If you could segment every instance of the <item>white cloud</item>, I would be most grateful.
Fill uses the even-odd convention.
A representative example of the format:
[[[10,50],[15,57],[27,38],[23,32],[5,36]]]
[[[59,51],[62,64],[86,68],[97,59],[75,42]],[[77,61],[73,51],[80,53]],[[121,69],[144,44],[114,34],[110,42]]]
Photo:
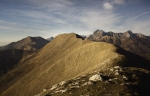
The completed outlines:
[[[112,10],[113,9],[113,5],[108,2],[105,2],[103,5],[104,9],[108,10]]]
[[[150,24],[150,19],[143,20],[139,20],[131,18],[122,19],[125,21],[119,26],[113,26],[114,28],[113,27],[111,31],[118,32],[124,32],[128,30],[131,30],[135,33],[141,33],[145,35],[150,35],[149,33],[150,27],[149,28]],[[121,19],[120,21],[122,21]]]
[[[112,3],[115,4],[124,4],[125,2],[125,0],[112,0]]]
[[[18,14],[19,12],[20,16],[32,18],[31,22],[32,20],[32,22],[41,23],[45,23],[49,24],[53,23],[66,24],[67,23],[66,20],[62,19],[63,18],[59,18],[55,16],[54,17],[54,12],[53,14],[51,13],[39,11],[31,10],[16,10]]]
[[[29,0],[27,1],[34,5],[39,9],[44,9],[48,10],[46,9],[53,10],[60,10],[68,8],[66,7],[72,5],[74,5],[72,4],[74,3],[69,0]]]
[[[17,23],[5,21],[4,20],[0,20],[0,30],[17,30],[18,28],[17,27]]]
[[[0,25],[5,25],[9,24],[12,25],[16,25],[17,23],[5,21],[6,20],[0,20]]]
[[[113,8],[113,6],[108,2],[103,3],[105,10],[102,8],[100,9],[91,7],[90,10],[86,10],[88,9],[82,7],[82,6],[78,7],[74,6],[70,7],[71,3],[64,2],[63,4],[62,1],[69,1],[67,0],[59,0],[60,2],[52,0],[51,0],[52,2],[50,3],[55,3],[55,7],[52,7],[49,3],[51,2],[47,2],[50,0],[45,0],[46,2],[45,4],[45,2],[40,5],[44,7],[40,7],[43,8],[53,8],[51,9],[41,11],[41,9],[39,10],[33,10],[35,9],[29,10],[16,10],[16,13],[20,14],[21,17],[30,17],[29,20],[31,20],[32,24],[30,24],[30,28],[38,29],[40,33],[41,32],[47,34],[54,34],[54,36],[56,32],[71,32],[73,31],[78,33],[79,29],[81,31],[79,32],[85,33],[87,36],[86,32],[92,33],[94,30],[99,29],[105,30],[105,31],[114,29],[117,23],[120,22],[120,16],[114,13],[113,12],[113,11],[104,11],[106,10],[112,10]],[[36,2],[34,1],[36,0],[31,0],[29,1],[33,3],[38,6],[39,6],[40,2],[43,2],[39,0]],[[62,10],[57,10],[56,6],[60,8],[65,8]],[[59,4],[61,3],[62,3],[60,7]],[[56,10],[58,11],[53,11]],[[45,25],[42,25],[43,24]],[[48,27],[49,26],[51,27]]]
[[[117,5],[125,4],[125,0],[109,0],[102,2],[99,4],[96,3],[94,6],[77,6],[72,2],[68,0],[28,0],[32,6],[30,10],[26,9],[27,10],[11,10],[16,16],[18,21],[9,23],[11,22],[0,21],[0,29],[7,30],[16,30],[22,32],[34,33],[33,34],[39,33],[44,34],[41,36],[46,36],[47,38],[50,36],[54,36],[61,33],[66,32],[75,32],[79,34],[86,35],[91,34],[94,30],[99,29],[106,31],[123,32],[127,30],[133,30],[133,32],[138,32],[142,30],[149,32],[150,28],[149,27],[150,22],[146,23],[144,23],[148,21],[142,22],[141,23],[136,19],[136,21],[122,17],[120,13],[115,13],[114,9],[115,9],[119,6],[114,6]],[[140,16],[147,14],[148,13],[144,13],[134,17],[137,18]],[[24,19],[29,20],[24,23],[21,23],[25,20]],[[99,5],[103,5],[104,6],[99,6]],[[93,2],[92,0],[90,1]]]
[[[83,14],[86,14],[82,16],[84,17],[80,17],[80,21],[87,27],[87,29],[92,31],[93,30],[99,29],[99,28],[103,30],[109,30],[109,31],[115,27],[118,22],[120,22],[121,18],[121,17],[116,14],[112,13],[113,12],[108,12],[101,10],[94,10],[96,11],[92,10],[94,11],[88,11],[85,13]]]
[[[140,33],[142,33],[146,35],[150,35],[149,33],[150,27],[149,28],[150,24],[150,19],[146,19],[148,20],[138,21],[137,20],[132,22],[131,21],[130,28],[132,28],[133,32]],[[129,21],[129,23],[130,23],[130,22]]]
[[[108,0],[103,3],[103,8],[106,10],[111,10],[115,8],[115,5],[118,5],[125,4],[125,0]],[[109,1],[109,2],[108,3],[108,1]]]
[[[39,19],[50,19],[52,18],[45,13],[46,12],[36,11],[31,10],[23,11],[25,10],[20,11],[16,10],[20,13],[20,15],[29,17]]]

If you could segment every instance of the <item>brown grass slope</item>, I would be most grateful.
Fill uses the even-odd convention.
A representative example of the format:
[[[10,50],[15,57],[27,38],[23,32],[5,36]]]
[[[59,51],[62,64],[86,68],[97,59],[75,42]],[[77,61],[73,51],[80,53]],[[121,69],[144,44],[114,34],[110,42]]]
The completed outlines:
[[[117,47],[111,44],[109,44],[102,42],[95,42],[87,40],[83,40],[77,35],[73,33],[69,33],[71,34],[62,34],[57,36],[53,41],[48,44],[38,52],[28,57],[24,58],[16,68],[9,73],[9,76],[12,76],[13,82],[13,86],[11,86],[0,95],[5,96],[32,96],[38,93],[43,89],[58,83],[64,80],[66,80],[80,76],[87,73],[90,73],[97,70],[102,70],[109,67],[126,62],[124,50]],[[141,62],[135,62],[136,64],[143,62],[143,60],[139,61]],[[134,63],[134,60],[132,62],[132,60],[128,62],[130,63]],[[7,76],[3,79],[5,80]],[[16,77],[16,75],[18,76],[20,77]],[[6,84],[7,86],[7,82],[5,82]],[[130,53],[129,56],[131,56]]]

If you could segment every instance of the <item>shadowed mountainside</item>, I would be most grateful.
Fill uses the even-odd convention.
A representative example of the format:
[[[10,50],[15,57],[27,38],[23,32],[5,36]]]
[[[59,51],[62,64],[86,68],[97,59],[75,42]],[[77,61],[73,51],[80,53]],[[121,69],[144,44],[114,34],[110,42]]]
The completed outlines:
[[[123,33],[105,32],[101,30],[97,30],[91,35],[90,35],[87,39],[98,42],[105,42],[117,45],[118,46],[125,49],[126,50],[134,53],[144,57],[148,59],[150,59],[150,39],[149,37],[144,35],[140,33],[132,33],[132,31],[128,31]]]
[[[10,50],[0,51],[0,75],[2,75],[6,73],[7,73],[7,71],[12,69],[22,58],[32,53],[32,51],[27,51],[15,49]]]
[[[95,71],[100,71],[104,70],[108,68],[111,68],[117,65],[124,66],[134,67],[149,68],[150,61],[149,63],[149,61],[142,58],[137,55],[133,54],[111,44],[110,44],[103,42],[95,42],[87,40],[82,40],[84,39],[80,36],[74,33],[69,33],[71,34],[61,34],[55,37],[55,39],[53,40],[37,52],[33,54],[22,59],[17,66],[6,75],[1,78],[1,87],[0,85],[1,92],[1,96],[11,96],[9,95],[18,96],[32,96],[38,93],[43,90],[43,89],[58,83],[62,81],[68,80],[82,75],[91,73]],[[138,57],[138,62],[137,60]]]
[[[0,50],[8,50],[13,49],[28,50],[35,50],[33,51],[40,49],[48,43],[50,41],[43,39],[45,38],[39,37],[31,37],[29,36],[25,38],[16,42],[13,42],[7,45],[0,48]]]

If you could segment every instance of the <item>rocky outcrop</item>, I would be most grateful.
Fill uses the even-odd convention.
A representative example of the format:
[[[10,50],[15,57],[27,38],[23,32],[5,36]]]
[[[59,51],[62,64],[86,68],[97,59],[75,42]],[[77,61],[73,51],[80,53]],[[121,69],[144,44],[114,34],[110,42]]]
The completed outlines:
[[[148,76],[150,73],[150,71],[147,70],[142,68],[129,67],[117,66],[113,66],[115,67],[108,68],[103,71],[99,71],[89,74],[84,75],[76,78],[65,81],[63,81],[50,87],[46,89],[42,89],[44,90],[36,95],[33,96],[66,96],[70,95],[77,96],[107,96],[109,95],[114,96],[127,95],[131,96],[136,95],[138,96],[143,95],[150,95],[149,89],[150,87],[146,85],[149,84],[150,77]],[[143,76],[145,76],[145,78],[140,78]],[[134,73],[137,72],[139,73]]]

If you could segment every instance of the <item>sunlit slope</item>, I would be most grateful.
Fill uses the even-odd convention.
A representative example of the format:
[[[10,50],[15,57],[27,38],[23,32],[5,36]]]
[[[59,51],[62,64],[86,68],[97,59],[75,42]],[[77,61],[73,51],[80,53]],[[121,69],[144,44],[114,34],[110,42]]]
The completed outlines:
[[[19,67],[18,67],[14,70],[17,71],[24,70],[24,68],[29,68],[32,66],[37,66],[33,68],[32,67],[29,73],[24,75],[21,79],[12,86],[10,87],[5,91],[4,91],[2,95],[7,96],[32,96],[37,93],[39,93],[42,89],[68,79],[74,78],[78,76],[98,70],[102,70],[109,67],[114,66],[114,64],[118,64],[118,62],[121,62],[124,57],[124,56],[119,54],[115,51],[118,49],[114,45],[101,42],[96,42],[85,40],[80,39],[82,38],[77,38],[77,35],[73,33],[69,33],[71,34],[63,34],[56,36],[56,37],[53,41],[48,44],[37,53],[30,57],[23,60],[22,61]]]

